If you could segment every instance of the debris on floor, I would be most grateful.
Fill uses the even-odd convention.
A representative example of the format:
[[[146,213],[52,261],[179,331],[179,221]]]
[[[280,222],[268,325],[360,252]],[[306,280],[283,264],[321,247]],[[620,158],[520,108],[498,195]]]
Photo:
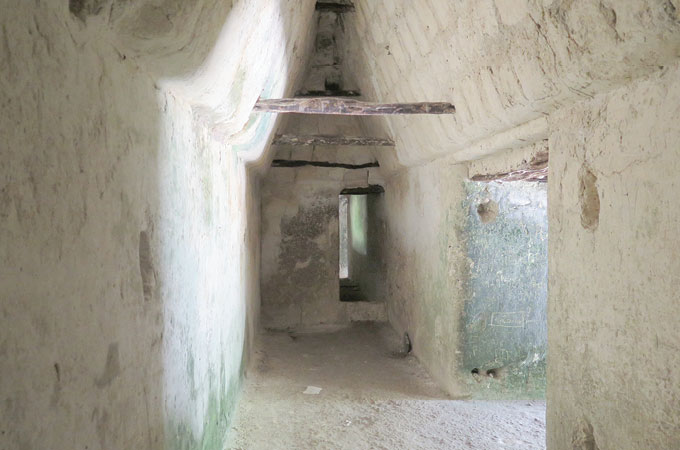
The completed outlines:
[[[316,395],[320,393],[322,389],[322,388],[317,387],[313,386],[307,386],[306,390],[302,393],[305,394]]]

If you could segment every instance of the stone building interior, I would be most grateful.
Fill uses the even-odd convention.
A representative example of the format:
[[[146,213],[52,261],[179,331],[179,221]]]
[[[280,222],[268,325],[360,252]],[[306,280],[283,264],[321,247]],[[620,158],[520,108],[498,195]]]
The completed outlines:
[[[0,450],[222,449],[506,449],[595,450],[680,449],[680,0],[58,0],[2,0],[0,52]]]

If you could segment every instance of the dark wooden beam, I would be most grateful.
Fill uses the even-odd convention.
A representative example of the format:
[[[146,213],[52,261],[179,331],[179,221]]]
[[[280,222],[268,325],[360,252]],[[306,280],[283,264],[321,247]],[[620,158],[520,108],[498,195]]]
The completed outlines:
[[[253,110],[257,112],[280,113],[320,114],[341,115],[393,115],[416,114],[455,114],[455,107],[451,103],[437,102],[409,103],[392,103],[384,104],[363,102],[349,99],[332,97],[328,98],[309,98],[259,99]]]
[[[305,91],[296,93],[295,97],[298,98],[321,97],[357,97],[361,95],[360,91],[352,90],[315,90],[311,91]]]
[[[354,5],[350,3],[342,3],[334,2],[318,1],[315,6],[316,11],[327,12],[342,13],[349,12],[353,12],[355,9]]]
[[[370,185],[366,187],[347,188],[341,191],[339,195],[359,195],[376,194],[380,194],[385,192],[384,188],[379,185]]]
[[[271,166],[272,167],[279,167],[294,168],[308,166],[332,168],[357,169],[361,169],[375,167],[379,167],[379,163],[376,161],[363,164],[353,164],[337,163],[322,161],[289,160],[273,160]]]
[[[390,139],[373,137],[352,137],[342,136],[320,135],[283,135],[279,134],[274,137],[273,144],[277,145],[312,146],[394,146],[394,142]]]
[[[475,175],[470,179],[473,181],[487,182],[494,181],[506,182],[515,181],[547,182],[548,178],[548,173],[549,153],[545,151],[534,154],[536,155],[527,163],[514,170],[505,172],[501,172],[493,174]]]

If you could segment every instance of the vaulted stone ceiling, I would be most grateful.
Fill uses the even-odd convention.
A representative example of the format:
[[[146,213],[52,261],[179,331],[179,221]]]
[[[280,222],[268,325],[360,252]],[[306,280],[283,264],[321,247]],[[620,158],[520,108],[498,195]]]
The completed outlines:
[[[625,2],[609,0],[468,0],[464,1],[430,0],[407,2],[388,0],[355,0],[356,13],[345,14],[347,74],[367,100],[380,102],[451,101],[458,111],[454,116],[391,116],[364,120],[368,134],[386,134],[396,141],[396,154],[382,150],[378,155],[384,171],[407,165],[415,165],[443,156],[450,156],[450,162],[473,159],[499,150],[517,147],[546,138],[548,125],[545,117],[557,108],[610,89],[658,69],[680,55],[680,5],[677,0],[638,0]]]

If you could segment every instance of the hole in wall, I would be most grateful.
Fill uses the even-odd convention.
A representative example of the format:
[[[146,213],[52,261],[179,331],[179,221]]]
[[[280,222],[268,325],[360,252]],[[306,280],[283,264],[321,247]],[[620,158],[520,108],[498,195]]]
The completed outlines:
[[[483,377],[495,378],[496,379],[502,378],[503,374],[503,368],[499,367],[500,368],[493,368],[484,370],[478,368],[474,368],[471,370],[471,374]]]
[[[499,212],[499,208],[498,203],[491,199],[487,198],[478,204],[477,208],[477,212],[482,223],[490,223],[496,220]]]
[[[147,231],[141,231],[139,237],[139,267],[143,290],[143,296],[145,301],[149,301],[152,297],[156,282],[152,258],[149,235]]]
[[[501,374],[501,369],[499,368],[494,368],[486,370],[486,376],[492,378],[500,378]]]
[[[78,18],[84,21],[87,16],[92,15],[96,15],[100,13],[106,0],[69,0],[69,12]]]
[[[591,231],[596,230],[599,224],[600,202],[597,186],[597,177],[585,164],[581,169],[579,175],[579,201],[581,209],[581,223],[584,228]]]
[[[405,358],[411,353],[412,349],[412,345],[410,337],[408,332],[404,332],[402,341],[398,350],[391,352],[391,357],[399,359],[400,358]]]
[[[592,424],[588,420],[584,419],[577,425],[572,437],[572,448],[576,450],[599,450],[599,449],[594,436],[594,430]]]
[[[409,354],[412,350],[412,344],[408,332],[405,332],[404,335],[403,345],[404,349],[404,353]]]
[[[85,0],[69,0],[69,9],[70,13],[80,18],[82,13],[85,8]]]

